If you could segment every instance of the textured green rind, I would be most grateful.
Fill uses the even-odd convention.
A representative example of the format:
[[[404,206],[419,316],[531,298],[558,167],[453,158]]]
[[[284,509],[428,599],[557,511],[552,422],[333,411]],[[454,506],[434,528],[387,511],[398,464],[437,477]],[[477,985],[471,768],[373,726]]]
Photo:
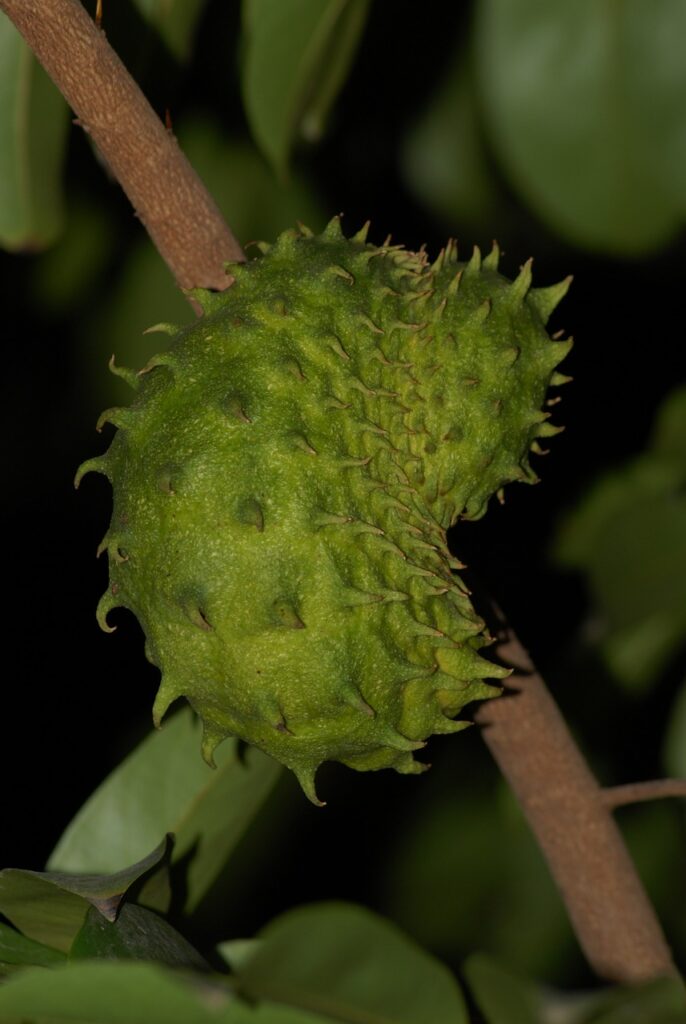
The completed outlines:
[[[541,411],[553,371],[571,348],[571,340],[553,343],[544,329],[545,320],[569,286],[569,278],[551,296],[548,289],[532,290],[530,260],[513,283],[497,273],[497,248],[483,261],[477,248],[468,263],[458,263],[456,247],[449,243],[435,264],[432,273],[434,292],[430,299],[429,328],[431,345],[419,343],[412,363],[419,383],[408,399],[413,411],[408,423],[429,441],[417,473],[437,520],[447,526],[462,518],[477,519],[485,513],[489,498],[510,481],[534,482],[538,480],[527,459],[530,449],[537,450],[536,438],[557,434],[561,428],[549,425],[550,412]]]
[[[451,245],[431,269],[420,255],[344,239],[336,219],[320,237],[289,231],[260,259],[232,269],[237,281],[227,294],[198,293],[206,314],[140,372],[138,394],[132,407],[102,414],[119,428],[106,455],[81,467],[105,472],[114,485],[114,512],[103,546],[109,553],[110,585],[99,606],[101,624],[115,605],[135,612],[145,630],[148,655],[164,676],[153,711],[157,723],[173,700],[185,695],[205,722],[204,756],[228,735],[241,736],[292,768],[313,801],[315,768],[325,759],[339,760],[357,769],[423,770],[411,755],[431,734],[456,731],[468,724],[451,720],[466,703],[499,692],[485,681],[507,674],[477,653],[489,638],[454,570],[460,566],[448,553],[444,530],[461,515],[480,516],[490,495],[511,479],[531,479],[526,453],[542,425],[540,407],[553,370],[567,346],[550,342],[535,302],[488,266],[457,264]]]

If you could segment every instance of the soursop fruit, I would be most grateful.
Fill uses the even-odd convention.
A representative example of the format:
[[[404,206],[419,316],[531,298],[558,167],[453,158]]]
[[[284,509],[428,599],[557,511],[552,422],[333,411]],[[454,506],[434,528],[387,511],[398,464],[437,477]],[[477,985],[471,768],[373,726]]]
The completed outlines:
[[[459,519],[481,517],[490,497],[511,481],[535,481],[527,453],[556,430],[542,408],[548,387],[566,379],[554,371],[572,343],[551,341],[543,325],[570,283],[532,289],[530,262],[512,283],[499,274],[497,247],[482,261],[478,250],[463,264],[450,242],[431,266],[423,252],[367,244],[365,229],[347,240],[336,217],[319,237],[303,228],[286,232],[256,260],[229,268],[236,281],[227,293],[196,292],[205,315],[188,328],[159,327],[174,335],[173,345],[136,373],[114,367],[139,391],[131,407],[106,410],[100,419],[118,427],[109,450],[79,469],[104,473],[113,485],[112,521],[100,548],[109,555],[110,582],[97,611],[102,628],[116,605],[133,610],[145,631],[147,656],[163,673],[153,713],[157,725],[172,702],[184,695],[204,722],[202,752],[210,764],[214,748],[229,735],[258,746],[294,771],[308,797],[317,803],[314,774],[323,760],[336,760],[359,770],[392,767],[405,774],[425,769],[412,755],[432,734],[457,732],[469,723],[454,718],[467,703],[499,693],[492,682],[508,674],[479,653],[490,639],[457,572],[462,566],[449,552],[445,531]]]

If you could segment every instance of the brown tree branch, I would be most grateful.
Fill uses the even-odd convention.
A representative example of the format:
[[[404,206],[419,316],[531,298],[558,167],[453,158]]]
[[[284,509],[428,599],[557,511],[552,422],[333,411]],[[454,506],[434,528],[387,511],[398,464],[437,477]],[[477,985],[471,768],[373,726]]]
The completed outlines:
[[[686,779],[679,779],[667,778],[663,779],[643,781],[602,788],[601,792],[604,805],[610,810],[634,803],[670,797],[686,797]]]
[[[81,125],[91,136],[181,288],[202,287],[223,290],[233,282],[224,269],[226,263],[244,260],[242,251],[207,190],[114,51],[78,0],[0,0],[0,8],[10,17],[75,112]]]
[[[592,968],[601,977],[611,981],[633,983],[675,973],[672,957],[660,926],[600,788],[571,735],[560,712],[524,649],[512,632],[505,629],[496,651],[500,660],[515,669],[504,696],[481,704],[475,716],[487,745],[515,793],[562,896],[578,940]]]

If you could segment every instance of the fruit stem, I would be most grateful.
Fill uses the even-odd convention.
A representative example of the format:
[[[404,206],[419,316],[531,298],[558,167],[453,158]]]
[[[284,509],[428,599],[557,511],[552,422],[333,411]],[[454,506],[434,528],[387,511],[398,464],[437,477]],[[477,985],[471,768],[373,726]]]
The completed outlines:
[[[224,291],[232,282],[224,264],[244,260],[244,255],[211,196],[179,148],[175,138],[158,117],[98,27],[78,0],[0,0],[0,7],[13,22],[77,115],[77,122],[89,134],[127,196],[182,290],[200,287]]]
[[[509,627],[502,625],[496,650],[498,659],[514,669],[503,696],[483,703],[475,714],[484,739],[512,789],[535,836],[562,897],[576,935],[589,964],[600,978],[623,983],[635,983],[677,973],[667,942],[608,805],[606,792],[599,786],[556,705],[525,649]]]

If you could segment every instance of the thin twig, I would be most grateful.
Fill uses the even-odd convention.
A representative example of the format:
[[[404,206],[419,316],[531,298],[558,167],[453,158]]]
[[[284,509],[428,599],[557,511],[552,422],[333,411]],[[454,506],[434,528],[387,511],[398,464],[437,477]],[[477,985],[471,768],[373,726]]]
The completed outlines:
[[[608,787],[601,790],[603,803],[609,810],[634,803],[670,797],[686,797],[686,780],[667,778],[637,782]]]
[[[676,973],[672,957],[659,923],[600,788],[571,735],[560,712],[521,644],[510,630],[504,630],[496,651],[500,660],[515,669],[505,696],[482,703],[475,715],[476,720],[483,728],[483,737],[516,796],[543,853],[563,899],[578,940],[592,968],[602,978],[616,982],[633,983]]]
[[[223,290],[233,282],[225,270],[225,263],[243,261],[243,253],[216,205],[179,148],[174,136],[168,132],[106,40],[105,34],[94,23],[78,0],[0,0],[0,7],[14,23],[67,100],[129,198],[137,214],[182,290],[199,287]]]

